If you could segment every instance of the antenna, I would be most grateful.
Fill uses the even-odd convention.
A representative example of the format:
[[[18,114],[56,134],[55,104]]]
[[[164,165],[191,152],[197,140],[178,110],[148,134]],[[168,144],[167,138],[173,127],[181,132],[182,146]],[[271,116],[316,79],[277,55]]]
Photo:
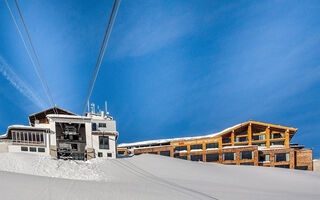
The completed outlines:
[[[90,113],[90,106],[89,101],[88,99],[87,105],[88,113]]]
[[[107,105],[107,101],[105,101],[105,110],[107,116],[109,114]]]
[[[91,103],[91,113],[94,114],[95,114],[95,104],[93,103]]]

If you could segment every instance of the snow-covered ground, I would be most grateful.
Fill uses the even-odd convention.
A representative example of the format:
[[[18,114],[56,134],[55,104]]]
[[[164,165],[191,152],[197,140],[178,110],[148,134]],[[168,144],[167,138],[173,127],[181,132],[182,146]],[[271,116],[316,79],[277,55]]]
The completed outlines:
[[[155,155],[143,155],[113,160],[97,159],[87,162],[62,161],[43,156],[23,154],[0,153],[0,200],[12,199],[37,200],[57,199],[61,200],[66,199],[165,199],[316,199],[320,199],[320,172],[315,172],[302,171],[283,169],[246,166],[232,166],[188,161]]]

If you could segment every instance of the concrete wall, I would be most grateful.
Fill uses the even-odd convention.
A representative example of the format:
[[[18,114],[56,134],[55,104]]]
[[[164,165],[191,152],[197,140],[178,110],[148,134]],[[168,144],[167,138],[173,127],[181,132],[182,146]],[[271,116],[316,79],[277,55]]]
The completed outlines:
[[[92,135],[92,139],[93,149],[95,149],[96,157],[98,157],[98,152],[99,152],[103,153],[103,157],[107,157],[107,153],[111,153],[112,155],[113,156],[109,158],[116,158],[116,145],[115,136],[109,136],[109,150],[103,149],[99,149],[99,135]]]
[[[320,159],[315,159],[317,160],[313,160],[313,170],[315,171],[319,171],[320,173]]]
[[[3,153],[8,152],[8,143],[2,142],[0,142],[0,153]]]
[[[45,155],[49,155],[49,149],[45,147],[41,146],[35,146],[19,145],[8,145],[8,150],[9,152],[18,153],[25,153],[34,154]],[[38,149],[39,148],[44,148],[45,150],[45,152],[35,152],[25,151],[21,151],[21,147],[23,146],[24,147],[34,147]]]

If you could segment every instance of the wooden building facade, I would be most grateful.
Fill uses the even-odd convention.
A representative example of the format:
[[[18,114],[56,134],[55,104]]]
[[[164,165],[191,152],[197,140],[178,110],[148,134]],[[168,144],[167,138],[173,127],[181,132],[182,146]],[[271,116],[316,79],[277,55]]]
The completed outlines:
[[[271,167],[277,167],[295,169],[312,170],[312,150],[296,144],[290,144],[290,141],[296,132],[296,128],[289,127],[254,121],[250,121],[234,126],[218,133],[199,137],[177,138],[173,139],[157,140],[133,143],[123,144],[118,145],[118,155],[138,155],[144,153],[156,154],[194,161],[211,162],[232,165],[247,165]]]

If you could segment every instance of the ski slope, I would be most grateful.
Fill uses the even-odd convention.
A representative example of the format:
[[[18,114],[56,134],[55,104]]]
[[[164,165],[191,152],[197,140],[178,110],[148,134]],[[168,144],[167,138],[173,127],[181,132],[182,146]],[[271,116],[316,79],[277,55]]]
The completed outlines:
[[[1,200],[14,200],[18,199],[31,200],[42,200],[57,199],[61,200],[82,199],[175,199],[300,199],[320,199],[320,173],[316,172],[300,171],[284,169],[247,166],[232,166],[188,161],[155,155],[143,155],[112,160],[96,159],[86,162],[63,161],[44,156],[13,153],[0,153],[0,194]]]

